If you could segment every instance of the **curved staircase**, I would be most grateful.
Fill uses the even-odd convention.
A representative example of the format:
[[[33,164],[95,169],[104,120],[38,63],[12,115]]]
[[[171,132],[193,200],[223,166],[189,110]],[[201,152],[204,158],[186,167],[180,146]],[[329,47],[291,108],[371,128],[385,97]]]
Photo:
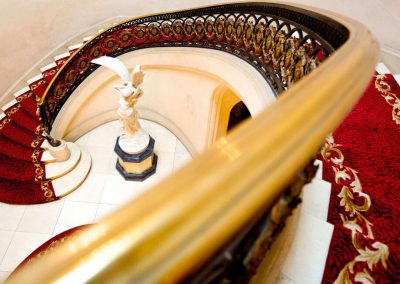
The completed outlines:
[[[70,46],[68,52],[55,56],[52,63],[40,68],[41,74],[35,76],[27,81],[27,86],[14,93],[14,99],[1,107],[0,118],[0,202],[15,204],[33,204],[53,201],[73,191],[85,178],[90,168],[90,156],[87,151],[81,149],[72,143],[68,143],[68,147],[71,152],[70,158],[66,162],[57,163],[47,149],[47,142],[44,138],[40,118],[37,114],[37,100],[42,97],[48,85],[57,72],[74,52],[91,37],[83,38],[83,43]]]

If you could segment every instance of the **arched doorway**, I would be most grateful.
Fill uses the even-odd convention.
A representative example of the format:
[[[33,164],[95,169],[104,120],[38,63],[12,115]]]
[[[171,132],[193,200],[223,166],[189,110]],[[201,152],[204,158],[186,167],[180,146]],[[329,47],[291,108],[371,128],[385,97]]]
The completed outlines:
[[[250,112],[246,106],[242,101],[240,101],[231,109],[227,128],[227,133],[232,130],[232,129],[251,116]]]
[[[232,128],[236,126],[242,121],[251,116],[250,112],[239,96],[239,95],[230,88],[225,85],[220,85],[214,92],[210,116],[210,130],[208,146],[212,144],[218,139],[227,135],[228,131],[232,130]]]

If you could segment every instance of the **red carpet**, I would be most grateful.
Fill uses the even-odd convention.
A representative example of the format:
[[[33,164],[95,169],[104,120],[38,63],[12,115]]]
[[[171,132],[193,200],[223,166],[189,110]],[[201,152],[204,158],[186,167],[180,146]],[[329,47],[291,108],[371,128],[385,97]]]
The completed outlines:
[[[51,182],[45,179],[45,165],[40,162],[43,151],[40,146],[44,139],[41,135],[43,131],[40,125],[40,119],[36,114],[37,107],[36,100],[36,96],[42,96],[48,83],[44,80],[40,80],[29,85],[31,89],[16,98],[18,102],[5,111],[6,117],[0,121],[0,202],[15,204],[33,204],[47,202],[57,199]]]
[[[324,179],[332,183],[332,192],[329,206],[328,221],[335,226],[322,283],[391,283],[400,283],[400,101],[400,88],[391,75],[377,75],[371,82],[366,92],[345,120],[327,141],[321,153],[324,164]]]
[[[19,144],[29,147],[36,148],[40,146],[41,142],[42,141],[43,141],[42,137],[37,136],[31,131],[26,130],[25,128],[21,127],[15,122],[8,118],[4,118],[4,119],[0,121],[0,134],[3,135]]]
[[[22,95],[20,95],[17,99],[17,100],[23,109],[33,118],[38,121],[39,121],[39,117],[36,115],[37,109],[36,99],[32,92],[30,91]]]
[[[39,125],[39,121],[36,119],[32,118],[30,114],[24,110],[19,103],[9,109],[5,111],[8,117],[18,124],[19,126],[23,127],[26,131],[35,133],[36,134],[41,134],[36,130]]]
[[[6,179],[0,179],[0,188],[1,202],[13,204],[36,204],[40,203],[49,202],[57,199],[55,196],[54,190],[51,181],[36,182],[32,181],[27,182],[4,180]]]
[[[14,273],[18,270],[23,269],[25,265],[29,265],[29,263],[33,262],[37,259],[38,259],[44,255],[45,255],[72,237],[73,237],[73,233],[75,233],[81,231],[87,227],[91,225],[90,224],[84,225],[83,225],[72,228],[57,235],[52,238],[43,244],[35,250],[19,264],[9,277],[10,279]]]

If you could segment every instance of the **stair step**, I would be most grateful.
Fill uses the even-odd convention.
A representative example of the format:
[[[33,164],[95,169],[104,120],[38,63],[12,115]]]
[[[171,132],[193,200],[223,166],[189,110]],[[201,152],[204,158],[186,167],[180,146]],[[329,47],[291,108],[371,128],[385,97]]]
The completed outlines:
[[[16,103],[17,105],[18,103],[16,99],[13,99],[1,107],[1,110],[5,113],[7,112],[5,111],[9,111],[11,108],[15,107]]]
[[[29,97],[27,97],[19,101],[19,103],[24,111],[29,114],[31,118],[35,120],[39,123],[39,119],[41,119],[36,115],[37,113],[37,104],[35,98],[35,97],[33,94]]]
[[[29,147],[35,148],[39,147],[41,143],[39,143],[38,136],[33,134],[32,132],[29,132],[24,129],[10,119],[9,118],[5,118],[0,121],[0,126],[1,134],[6,136],[8,138],[24,146]]]
[[[379,62],[375,68],[375,70],[376,70],[378,74],[390,74],[391,72],[388,68],[383,62]]]
[[[46,173],[46,179],[54,179],[65,175],[75,168],[75,167],[79,161],[81,156],[81,151],[79,147],[75,144],[70,142],[67,142],[67,147],[69,148],[70,152],[70,156],[68,160],[61,162],[59,162],[49,163],[45,165]]]
[[[28,86],[27,86],[14,93],[14,97],[15,97],[17,101],[21,106],[33,119],[38,120],[40,119],[36,115],[37,105],[35,96]]]
[[[29,87],[27,86],[24,87],[18,91],[13,94],[15,98],[16,98],[25,94],[31,91]]]
[[[11,158],[0,153],[0,178],[5,180],[26,181],[37,181],[44,180],[45,174],[44,169],[44,165],[39,163],[35,164],[29,161],[19,160]]]
[[[53,78],[57,72],[57,64],[54,62],[41,68],[40,69],[42,73],[44,80],[48,83],[50,83]]]
[[[71,54],[68,52],[64,52],[66,53],[63,53],[54,57],[54,60],[57,66],[57,70],[58,69],[67,61]]]
[[[327,221],[329,204],[331,191],[331,183],[320,179],[315,178],[311,183],[305,185],[303,191],[302,211],[307,213],[323,221]]]
[[[27,82],[32,92],[37,96],[41,98],[43,95],[48,85],[42,74],[40,74],[28,80]]]
[[[83,182],[86,178],[90,170],[91,166],[91,159],[90,155],[87,150],[81,148],[81,157],[78,164],[76,166],[72,171],[65,175],[52,181],[53,188],[56,196],[58,197],[62,197],[70,193],[79,187]]]
[[[400,74],[396,74],[392,76],[394,77],[394,78],[400,87]]]
[[[323,174],[322,167],[323,169],[323,164],[321,160],[316,159],[314,162],[314,165],[318,166],[318,169],[316,173],[315,178],[322,180],[323,178]]]
[[[328,252],[333,232],[334,226],[315,217],[305,212],[301,212],[301,213],[294,240],[291,246],[282,269],[281,273],[296,283],[314,283],[318,284],[321,283]]]
[[[52,191],[53,189],[51,182],[44,182],[40,183],[30,182],[23,182],[4,180],[0,179],[0,195],[2,198],[0,202],[15,204],[30,204],[41,203],[46,202],[47,197],[43,196],[45,191]]]
[[[80,44],[76,44],[68,47],[69,52],[71,55],[75,52],[82,46],[83,46],[83,43],[78,43]]]
[[[14,159],[18,159],[28,161],[32,161],[32,155],[35,149],[21,145],[3,135],[0,135],[0,153],[4,155]]]
[[[17,124],[23,128],[28,132],[30,132],[35,135],[40,134],[37,129],[40,124],[38,120],[31,117],[31,116],[28,112],[24,110],[20,104],[18,104],[13,107],[19,108],[16,110],[10,109],[6,111],[7,116],[13,120],[13,122]]]

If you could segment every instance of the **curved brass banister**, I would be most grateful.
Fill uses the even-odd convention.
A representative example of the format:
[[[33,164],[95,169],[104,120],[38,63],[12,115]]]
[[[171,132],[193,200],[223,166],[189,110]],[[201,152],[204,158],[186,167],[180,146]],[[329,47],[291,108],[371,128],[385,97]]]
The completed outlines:
[[[50,282],[69,283],[91,282],[96,283],[169,283],[179,281],[206,261],[259,212],[271,206],[299,171],[318,150],[327,134],[335,129],[362,93],[369,80],[378,57],[378,44],[366,28],[352,20],[330,15],[350,31],[349,39],[314,72],[307,76],[285,93],[273,104],[252,120],[245,123],[227,137],[220,140],[212,147],[197,157],[189,164],[152,189],[97,224],[78,235],[50,255],[45,256],[15,275],[9,283],[46,283]]]

